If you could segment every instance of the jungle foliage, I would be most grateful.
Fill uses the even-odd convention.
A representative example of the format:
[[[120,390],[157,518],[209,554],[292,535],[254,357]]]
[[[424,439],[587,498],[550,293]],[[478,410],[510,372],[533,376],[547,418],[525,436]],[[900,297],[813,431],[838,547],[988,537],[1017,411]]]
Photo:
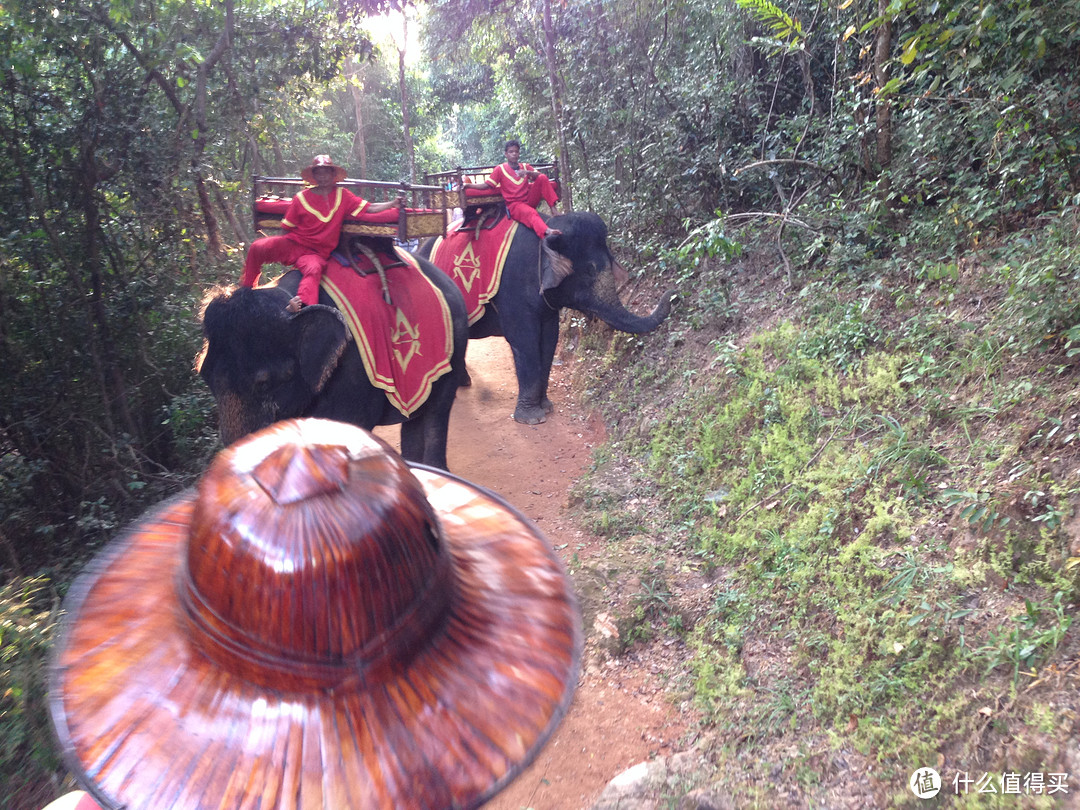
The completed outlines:
[[[379,181],[408,177],[401,87],[405,87],[417,172],[496,161],[508,136],[523,139],[526,160],[558,157],[574,207],[600,212],[628,257],[687,290],[671,328],[688,335],[726,329],[741,318],[726,269],[748,248],[808,307],[805,319],[764,329],[753,345],[735,346],[720,332],[708,369],[684,368],[689,418],[658,414],[660,436],[645,448],[655,477],[681,470],[670,482],[672,515],[701,529],[697,552],[713,566],[729,565],[737,549],[761,558],[717,605],[716,621],[693,631],[702,699],[742,694],[746,684],[717,682],[733,637],[750,627],[766,587],[834,581],[815,553],[853,560],[860,574],[789,621],[796,636],[823,615],[844,628],[848,646],[810,632],[805,655],[865,662],[873,687],[856,696],[819,684],[812,706],[863,722],[895,711],[904,692],[953,652],[913,642],[911,629],[932,624],[951,640],[965,609],[956,571],[970,584],[991,573],[1026,586],[1030,609],[997,636],[981,635],[965,661],[1016,677],[1054,654],[1076,597],[1062,564],[1062,530],[1072,510],[1071,489],[1036,465],[1006,483],[1023,505],[984,485],[976,445],[940,494],[930,482],[958,459],[936,439],[934,415],[951,414],[943,381],[980,380],[998,399],[949,418],[965,429],[998,419],[1026,395],[1074,373],[1067,363],[1042,369],[1043,352],[1080,345],[1075,242],[1053,223],[1073,223],[1080,190],[1080,1],[998,3],[732,0],[522,0],[436,0],[419,6],[421,50],[402,75],[396,46],[370,35],[367,14],[400,5],[393,2],[144,3],[140,0],[16,1],[0,6],[0,190],[6,206],[0,246],[0,561],[8,583],[0,595],[0,783],[11,785],[14,807],[37,808],[60,773],[47,731],[41,669],[57,604],[74,572],[116,530],[166,494],[191,483],[218,446],[211,399],[190,371],[200,341],[195,313],[207,288],[237,279],[242,248],[253,236],[246,212],[252,174],[294,174],[315,152],[328,152]],[[934,315],[958,293],[968,251],[1001,251],[993,266],[995,319],[966,331]],[[1028,530],[955,560],[919,531],[919,520],[933,509],[950,509],[981,532]],[[1036,429],[1049,442],[1075,435],[1059,402]],[[855,629],[880,625],[890,610],[886,640],[857,648]],[[754,531],[731,524],[730,514],[749,509],[765,518]],[[882,295],[904,314],[902,330],[876,313]],[[631,362],[641,345],[630,341],[603,362]],[[888,642],[910,651],[899,671],[890,668]],[[787,511],[754,506],[774,489]],[[1023,437],[985,437],[996,453]],[[891,597],[856,607],[873,590]],[[642,379],[674,364],[654,361]],[[828,454],[828,481],[814,478]],[[704,385],[720,369],[725,386]]]

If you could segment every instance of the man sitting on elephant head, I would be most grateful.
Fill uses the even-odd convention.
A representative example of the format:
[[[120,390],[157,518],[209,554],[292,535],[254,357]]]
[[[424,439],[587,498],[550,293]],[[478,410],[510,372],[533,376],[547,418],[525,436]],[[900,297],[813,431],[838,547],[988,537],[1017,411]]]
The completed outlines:
[[[347,176],[346,170],[335,165],[329,155],[317,155],[300,176],[311,186],[295,194],[281,222],[284,235],[265,237],[254,241],[248,249],[241,285],[247,287],[255,287],[265,263],[279,263],[295,267],[301,271],[303,277],[296,294],[286,308],[291,312],[297,312],[302,306],[317,304],[319,285],[329,257],[338,244],[342,225],[346,216],[356,216],[364,212],[373,213],[404,205],[404,198],[400,196],[388,202],[372,203],[337,185]]]
[[[549,178],[527,163],[520,162],[520,143],[516,140],[508,140],[504,148],[505,162],[495,167],[484,183],[465,183],[463,188],[487,191],[498,190],[505,202],[510,216],[533,230],[540,239],[562,233],[557,229],[549,228],[536,209],[541,199],[547,202],[553,213],[558,213],[556,207],[559,197]]]

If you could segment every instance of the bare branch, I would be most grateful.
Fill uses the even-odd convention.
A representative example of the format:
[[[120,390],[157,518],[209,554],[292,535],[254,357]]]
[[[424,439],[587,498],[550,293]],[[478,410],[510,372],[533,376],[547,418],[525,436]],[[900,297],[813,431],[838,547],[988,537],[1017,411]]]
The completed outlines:
[[[806,222],[782,213],[766,212],[745,212],[738,214],[732,214],[726,215],[727,219],[732,221],[743,220],[766,219],[779,219],[808,231],[816,234],[821,232],[821,230]]]
[[[771,159],[769,160],[760,160],[737,169],[733,172],[734,176],[738,176],[742,172],[763,167],[764,166],[780,164],[804,166],[825,172],[831,172],[831,170],[816,163],[811,161],[796,159]]]

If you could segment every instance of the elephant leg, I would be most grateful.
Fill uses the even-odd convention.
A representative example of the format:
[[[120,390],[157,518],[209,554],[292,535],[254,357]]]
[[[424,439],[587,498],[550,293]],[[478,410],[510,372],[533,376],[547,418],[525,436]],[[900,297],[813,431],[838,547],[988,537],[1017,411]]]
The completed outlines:
[[[518,380],[518,397],[513,419],[520,423],[534,425],[546,422],[548,410],[544,405],[546,398],[543,393],[538,368],[538,356],[534,346],[529,352],[512,347]],[[526,353],[531,356],[523,358]]]
[[[518,394],[517,403],[513,416],[515,421],[525,424],[535,425],[546,421],[548,411],[543,407],[546,396],[546,379],[543,373],[543,364],[539,332],[535,327],[529,328],[512,327],[506,329],[506,338],[512,350],[518,384]]]
[[[433,391],[429,400],[425,405],[420,415],[401,424],[401,454],[405,459],[448,471],[447,454],[447,440],[450,412],[450,405],[443,402],[445,392]]]
[[[400,427],[400,436],[401,456],[407,461],[424,463],[424,436],[421,418],[415,418],[402,423]]]
[[[548,397],[547,392],[553,361],[558,341],[560,324],[557,311],[547,315],[541,320],[540,347],[541,377],[541,405],[546,413],[554,412],[554,405]]]
[[[402,455],[405,459],[448,471],[446,454],[447,446],[447,426],[439,428],[437,423],[448,420],[441,420],[430,414],[422,418],[415,418],[401,424],[401,439]]]

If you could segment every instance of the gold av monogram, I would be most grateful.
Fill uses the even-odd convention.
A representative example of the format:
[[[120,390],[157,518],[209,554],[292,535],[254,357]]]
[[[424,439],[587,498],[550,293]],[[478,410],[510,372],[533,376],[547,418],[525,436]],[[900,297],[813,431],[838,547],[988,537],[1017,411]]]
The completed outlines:
[[[393,350],[403,371],[407,371],[408,364],[414,356],[420,353],[420,346],[419,327],[411,324],[401,309],[397,309],[395,326],[391,336]]]
[[[461,252],[454,257],[454,274],[460,278],[466,292],[471,292],[472,286],[479,277],[481,268],[480,262],[473,248],[473,244],[470,240]]]

